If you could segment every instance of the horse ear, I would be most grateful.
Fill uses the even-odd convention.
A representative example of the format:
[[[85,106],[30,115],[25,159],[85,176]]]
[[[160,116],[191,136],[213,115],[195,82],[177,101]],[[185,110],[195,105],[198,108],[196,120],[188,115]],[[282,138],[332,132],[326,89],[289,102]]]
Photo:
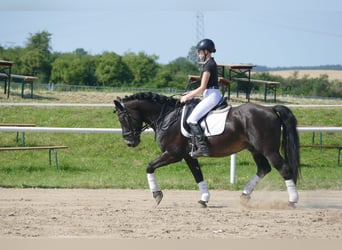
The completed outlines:
[[[121,111],[125,110],[124,109],[122,102],[119,100],[114,100],[114,103],[117,109],[117,110]]]

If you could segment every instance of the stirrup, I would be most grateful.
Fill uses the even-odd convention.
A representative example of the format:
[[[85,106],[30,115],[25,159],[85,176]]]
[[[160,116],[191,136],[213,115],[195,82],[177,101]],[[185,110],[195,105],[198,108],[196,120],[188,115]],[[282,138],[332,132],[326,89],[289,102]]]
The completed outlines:
[[[202,149],[197,149],[197,150],[193,152],[193,151],[190,152],[190,156],[194,158],[199,158],[197,157],[205,156],[205,157],[209,156],[209,152],[208,150],[204,151],[200,150]]]

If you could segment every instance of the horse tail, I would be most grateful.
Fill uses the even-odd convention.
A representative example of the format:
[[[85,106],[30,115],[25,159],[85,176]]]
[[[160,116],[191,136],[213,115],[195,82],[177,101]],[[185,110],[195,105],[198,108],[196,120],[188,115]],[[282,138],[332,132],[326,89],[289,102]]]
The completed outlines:
[[[294,115],[290,109],[282,105],[277,105],[272,108],[277,114],[281,122],[282,126],[282,145],[284,152],[285,161],[292,171],[293,173],[293,180],[296,184],[300,171],[300,167],[299,144],[299,138],[297,130],[297,121]]]

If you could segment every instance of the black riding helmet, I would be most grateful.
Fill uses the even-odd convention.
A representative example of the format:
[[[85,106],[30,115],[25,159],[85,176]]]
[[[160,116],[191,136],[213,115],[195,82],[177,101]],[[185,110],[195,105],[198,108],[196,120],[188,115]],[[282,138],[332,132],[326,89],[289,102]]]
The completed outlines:
[[[198,43],[196,47],[198,51],[199,50],[207,50],[212,53],[215,53],[216,52],[215,45],[213,41],[209,39],[204,39],[202,40]]]

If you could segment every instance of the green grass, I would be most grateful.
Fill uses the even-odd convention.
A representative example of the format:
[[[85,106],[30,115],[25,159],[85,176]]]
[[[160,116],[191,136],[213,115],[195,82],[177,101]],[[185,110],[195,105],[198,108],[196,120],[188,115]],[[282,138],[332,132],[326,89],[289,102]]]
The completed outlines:
[[[49,167],[47,151],[30,151],[0,152],[0,186],[4,187],[83,188],[126,188],[130,189],[139,188],[148,189],[145,170],[148,163],[159,155],[160,151],[152,135],[144,134],[140,145],[135,148],[126,147],[120,134],[40,133],[26,132],[26,146],[49,145],[68,145],[69,149],[58,151],[60,169],[57,173],[53,165]],[[120,127],[116,116],[109,107],[14,107],[2,106],[1,110],[0,123],[32,123],[42,127],[76,127],[113,128]],[[342,166],[337,168],[337,150],[301,149],[301,157],[302,177],[299,183],[299,189],[342,189]],[[230,162],[229,157],[219,158],[201,158],[200,161],[205,179],[211,189],[241,190],[246,183],[256,173],[256,168],[249,151],[242,151],[237,156],[237,179],[235,184],[229,184],[229,170]],[[197,186],[184,161],[158,169],[156,173],[158,183],[162,189],[197,189]],[[325,126],[342,126],[342,108],[292,108],[300,125]],[[284,190],[284,182],[274,168],[271,173],[263,180],[258,188],[276,190]],[[0,132],[0,146],[14,146],[16,132]],[[323,133],[323,144],[342,144],[342,133]],[[312,139],[312,133],[300,133],[300,139],[303,144],[310,144]],[[316,143],[319,138],[316,133]]]

